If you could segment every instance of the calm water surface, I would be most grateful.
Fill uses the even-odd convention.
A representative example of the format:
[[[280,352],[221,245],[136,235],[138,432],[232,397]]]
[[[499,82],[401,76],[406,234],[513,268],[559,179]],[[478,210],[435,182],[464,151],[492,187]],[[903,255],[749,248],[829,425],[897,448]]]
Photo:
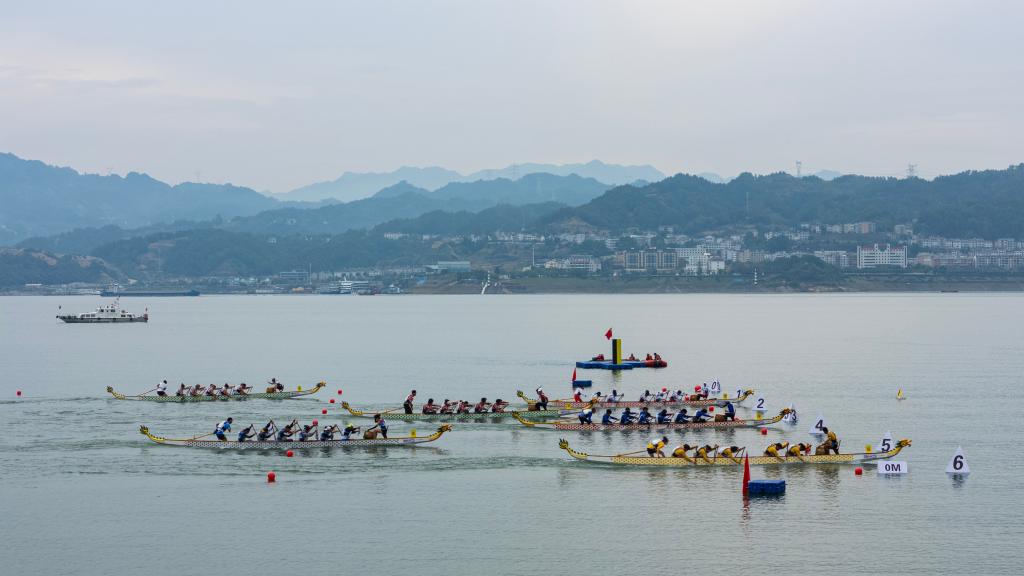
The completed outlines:
[[[535,572],[661,574],[813,573],[1018,574],[1024,559],[1021,436],[1024,426],[1017,393],[1024,368],[1024,295],[766,295],[423,297],[269,296],[123,300],[129,310],[150,306],[149,325],[62,325],[54,319],[58,304],[71,311],[91,310],[99,298],[0,297],[0,501],[3,574],[255,574],[259,573],[522,574]],[[227,415],[243,425],[268,419],[347,421],[327,400],[337,393],[358,407],[397,405],[411,387],[425,397],[507,398],[543,383],[549,392],[568,395],[572,361],[608,351],[603,332],[610,326],[637,355],[658,351],[671,363],[666,370],[580,371],[601,391],[616,387],[632,398],[647,388],[684,387],[719,378],[727,389],[754,387],[774,410],[795,402],[803,420],[762,437],[753,431],[674,433],[672,441],[747,445],[759,451],[770,440],[808,441],[812,417],[822,413],[850,451],[878,441],[886,431],[912,440],[905,477],[854,476],[852,467],[753,468],[754,477],[785,478],[789,491],[782,499],[741,502],[739,470],[632,470],[575,463],[556,446],[560,434],[512,425],[458,425],[453,433],[425,447],[282,454],[219,452],[152,445],[137,432],[140,423],[170,437],[203,434]],[[172,382],[264,382],[272,376],[304,388],[326,379],[329,389],[308,400],[180,405],[114,401],[104,387],[139,393],[164,378]],[[642,449],[647,433],[563,433],[583,451],[608,454]],[[974,473],[964,482],[952,481],[943,469],[961,443]],[[391,423],[395,434],[432,425]],[[270,469],[279,475],[275,486],[264,482]],[[910,399],[893,400],[901,386]]]

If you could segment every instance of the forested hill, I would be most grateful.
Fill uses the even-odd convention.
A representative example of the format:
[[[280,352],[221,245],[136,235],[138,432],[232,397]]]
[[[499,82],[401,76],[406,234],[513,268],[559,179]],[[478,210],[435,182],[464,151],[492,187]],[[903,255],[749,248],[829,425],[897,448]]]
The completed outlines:
[[[917,232],[953,237],[1024,238],[1024,163],[1002,170],[971,171],[932,180],[845,176],[829,181],[814,177],[797,178],[783,173],[761,176],[743,174],[726,184],[717,184],[695,176],[678,175],[642,187],[620,186],[582,206],[564,209],[548,217],[544,223],[555,229],[597,228],[616,231],[632,228],[650,230],[667,224],[684,233],[695,233],[745,224],[761,226],[795,226],[805,222],[834,223],[873,221],[883,229],[898,223],[914,223]]]

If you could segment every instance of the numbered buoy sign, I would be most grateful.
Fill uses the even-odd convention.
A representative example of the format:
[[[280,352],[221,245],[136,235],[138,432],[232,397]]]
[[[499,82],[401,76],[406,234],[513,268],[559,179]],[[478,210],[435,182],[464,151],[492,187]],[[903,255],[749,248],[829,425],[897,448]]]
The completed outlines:
[[[763,412],[767,411],[765,398],[761,397],[757,397],[753,405],[752,410],[756,412]]]
[[[970,474],[970,469],[966,461],[962,448],[959,445],[953,457],[948,464],[946,471],[948,474],[965,475]]]
[[[791,403],[789,406],[790,412],[783,417],[783,422],[793,425],[797,424],[798,420],[797,412],[794,404]]]
[[[879,475],[891,475],[906,474],[908,470],[906,461],[896,461],[887,460],[883,461],[880,461],[877,466],[877,471]]]
[[[887,431],[878,446],[878,452],[886,452],[893,449],[894,446],[893,439],[891,432]]]
[[[819,413],[812,427],[809,431],[810,434],[815,435],[823,435],[824,433],[823,429],[826,425],[824,417]]]
[[[716,396],[721,394],[722,390],[721,383],[716,380],[711,383],[710,390],[710,394]]]

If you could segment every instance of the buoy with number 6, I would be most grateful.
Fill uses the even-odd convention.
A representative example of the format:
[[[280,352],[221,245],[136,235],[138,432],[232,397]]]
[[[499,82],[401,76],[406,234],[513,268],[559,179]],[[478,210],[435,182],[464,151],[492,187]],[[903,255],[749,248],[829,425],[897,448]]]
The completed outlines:
[[[952,475],[966,476],[970,474],[970,469],[966,461],[962,447],[958,446],[957,450],[947,466],[946,473]]]
[[[268,483],[272,483],[276,482],[276,476],[275,472],[271,471],[267,473],[267,481]]]

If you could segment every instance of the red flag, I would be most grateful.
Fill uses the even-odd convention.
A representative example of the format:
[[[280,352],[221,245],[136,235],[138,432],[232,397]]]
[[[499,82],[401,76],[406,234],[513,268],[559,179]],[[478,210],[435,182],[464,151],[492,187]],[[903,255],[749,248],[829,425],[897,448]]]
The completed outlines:
[[[611,340],[613,335],[612,330],[610,327],[605,334],[606,339]]]
[[[750,479],[749,457],[745,453],[744,460],[744,474],[743,478],[742,491],[744,495],[748,495],[748,486]]]
[[[577,373],[575,367],[572,376],[572,382],[575,382],[577,378]]]

